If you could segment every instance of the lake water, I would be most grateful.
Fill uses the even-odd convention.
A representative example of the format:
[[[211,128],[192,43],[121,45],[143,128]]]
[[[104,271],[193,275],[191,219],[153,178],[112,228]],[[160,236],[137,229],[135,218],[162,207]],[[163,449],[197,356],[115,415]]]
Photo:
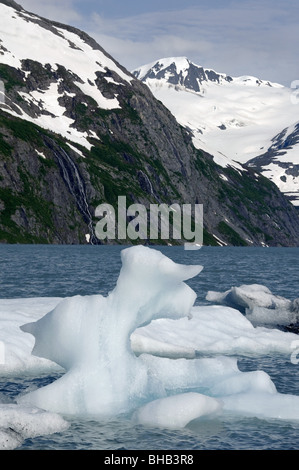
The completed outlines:
[[[286,421],[239,417],[229,414],[210,420],[193,421],[188,427],[177,431],[152,428],[132,424],[126,415],[107,420],[99,421],[75,418],[70,420],[71,426],[67,431],[49,436],[26,440],[20,449],[46,449],[151,450],[164,450],[277,449],[291,450],[299,448],[299,423]],[[117,279],[121,265],[120,254],[121,247],[106,246],[44,246],[0,245],[0,299],[18,299],[32,297],[63,297],[77,295],[108,294],[113,288]],[[196,305],[208,304],[204,297],[209,290],[224,291],[231,287],[246,284],[264,284],[274,293],[292,300],[298,297],[299,248],[271,248],[205,247],[197,251],[186,251],[181,247],[158,247],[162,252],[176,262],[186,264],[200,264],[205,267],[201,274],[187,282],[197,294]],[[292,364],[289,357],[281,354],[252,357],[240,356],[238,364],[241,371],[263,370],[269,374],[279,392],[299,395],[299,365]],[[30,384],[41,386],[51,382],[57,376],[19,377],[5,379],[0,377],[0,392],[13,399]]]

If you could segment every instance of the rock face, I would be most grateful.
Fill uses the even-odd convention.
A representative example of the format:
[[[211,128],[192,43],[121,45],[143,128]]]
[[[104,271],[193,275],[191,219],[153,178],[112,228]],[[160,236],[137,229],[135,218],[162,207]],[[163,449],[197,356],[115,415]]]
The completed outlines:
[[[116,206],[118,196],[126,196],[128,205],[138,202],[148,207],[152,204],[204,204],[204,244],[296,246],[299,239],[299,218],[296,210],[273,183],[252,169],[217,166],[210,154],[194,147],[191,134],[179,124],[169,110],[155,98],[147,87],[116,62],[91,38],[79,30],[43,19],[26,11],[13,2],[0,0],[0,11],[7,29],[0,37],[0,77],[5,87],[5,99],[0,106],[0,242],[12,243],[99,243],[94,232],[96,207],[103,202]],[[19,28],[18,39],[9,33],[15,25]],[[29,26],[31,33],[31,39],[25,34]],[[34,37],[39,46],[35,48]]]

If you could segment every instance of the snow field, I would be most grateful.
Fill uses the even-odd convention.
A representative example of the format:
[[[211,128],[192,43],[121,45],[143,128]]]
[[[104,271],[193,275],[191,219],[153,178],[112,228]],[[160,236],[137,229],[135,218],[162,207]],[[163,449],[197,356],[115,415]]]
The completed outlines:
[[[101,109],[113,109],[120,108],[117,96],[111,99],[105,98],[97,87],[95,82],[97,78],[96,72],[106,73],[106,68],[117,73],[120,78],[130,84],[132,78],[118,67],[115,62],[99,49],[94,49],[89,45],[78,35],[65,29],[56,27],[46,28],[35,15],[29,15],[24,12],[17,12],[11,7],[1,4],[0,9],[1,19],[1,36],[4,48],[0,63],[22,70],[22,60],[29,58],[43,65],[50,64],[52,69],[56,71],[59,64],[76,77],[75,83],[84,94],[93,98]],[[48,90],[39,90],[28,93],[20,92],[20,96],[28,102],[36,104],[41,103],[43,112],[40,116],[33,118],[25,113],[19,108],[20,115],[14,111],[6,103],[5,110],[11,114],[33,122],[45,128],[62,135],[71,141],[78,143],[90,149],[91,145],[87,139],[89,134],[78,131],[71,125],[75,122],[64,114],[66,110],[58,101],[65,95],[58,92],[58,82],[51,84]],[[42,49],[39,44],[43,44]]]

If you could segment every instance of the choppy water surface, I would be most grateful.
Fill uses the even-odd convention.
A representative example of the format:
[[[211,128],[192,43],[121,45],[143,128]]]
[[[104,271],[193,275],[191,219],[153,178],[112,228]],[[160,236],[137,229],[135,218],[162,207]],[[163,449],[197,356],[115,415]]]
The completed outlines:
[[[28,439],[20,449],[84,449],[115,450],[119,449],[138,450],[256,449],[281,449],[290,450],[299,448],[299,423],[274,420],[266,420],[225,415],[213,420],[193,421],[187,428],[177,431],[154,429],[132,424],[129,416],[122,416],[108,420],[67,418],[72,424],[67,431],[47,437]],[[121,247],[86,246],[18,246],[0,245],[0,298],[49,297],[62,297],[76,295],[107,294],[114,287],[121,266],[120,255]],[[233,286],[256,283],[265,285],[275,293],[291,300],[298,297],[299,248],[217,248],[205,247],[197,251],[185,251],[180,247],[158,248],[176,262],[190,264],[201,264],[205,267],[201,274],[188,283],[198,293],[197,304],[206,304],[205,297],[208,290],[224,291]],[[269,374],[279,392],[299,395],[299,365],[292,364],[289,357],[280,355],[260,357],[239,357],[239,367],[241,371],[256,370],[263,370]],[[45,385],[57,377],[36,377],[0,378],[0,390],[10,401],[29,387]]]

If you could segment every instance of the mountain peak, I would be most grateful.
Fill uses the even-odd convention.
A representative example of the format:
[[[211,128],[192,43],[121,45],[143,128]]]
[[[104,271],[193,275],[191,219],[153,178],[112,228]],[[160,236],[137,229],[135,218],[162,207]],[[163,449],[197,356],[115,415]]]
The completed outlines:
[[[223,168],[214,163],[212,154],[206,153],[199,138],[197,149],[192,143],[192,128],[196,115],[190,101],[196,99],[200,116],[207,120],[208,112],[203,112],[204,93],[230,91],[235,99],[234,86],[217,86],[229,82],[230,78],[194,64],[185,57],[162,59],[144,69],[144,76],[161,77],[161,94],[170,93],[169,101],[189,115],[178,122],[173,114],[155,98],[148,88],[109,56],[94,39],[78,29],[49,20],[28,12],[14,2],[0,0],[1,31],[0,38],[0,78],[3,82],[2,100],[0,104],[0,241],[17,243],[97,243],[94,227],[94,216],[97,206],[105,201],[115,207],[119,194],[126,194],[130,201],[148,206],[153,203],[202,204],[209,209],[205,214],[205,243],[220,244],[278,244],[295,244],[299,233],[299,220],[294,209],[276,187],[258,176],[254,171],[237,167],[218,152]],[[217,123],[217,135],[223,138],[223,123],[232,126],[226,119]],[[196,123],[195,137],[204,137],[206,122],[201,128]],[[150,80],[158,90],[160,80]],[[211,111],[214,121],[215,107]],[[260,202],[261,193],[266,198]]]
[[[195,64],[186,57],[171,57],[169,58],[164,58],[150,64],[145,65],[133,71],[135,77],[145,82],[148,80],[161,80],[170,84],[184,87],[195,92],[201,92],[202,84],[208,82],[221,83],[224,81],[229,82],[233,80],[232,78],[224,74],[220,74],[211,69],[206,69],[201,66]]]
[[[155,80],[177,86],[181,86],[190,91],[203,93],[204,89],[204,85],[211,84],[221,84],[235,83],[243,86],[254,87],[266,86],[267,87],[282,88],[282,85],[268,81],[262,80],[254,76],[248,75],[233,77],[224,73],[220,73],[210,68],[206,68],[191,61],[186,56],[181,57],[173,57],[163,58],[151,63],[142,66],[136,69],[132,72],[138,79],[149,84]]]
[[[198,66],[185,57],[163,59],[133,71],[135,76],[145,82],[152,92],[172,113],[181,125],[191,132],[193,143],[197,148],[204,150],[213,156],[215,161],[223,167],[250,163],[278,186],[281,191],[290,196],[293,204],[299,206],[299,171],[298,146],[299,139],[297,107],[292,105],[291,90],[279,84],[257,78],[251,75],[232,77]]]

